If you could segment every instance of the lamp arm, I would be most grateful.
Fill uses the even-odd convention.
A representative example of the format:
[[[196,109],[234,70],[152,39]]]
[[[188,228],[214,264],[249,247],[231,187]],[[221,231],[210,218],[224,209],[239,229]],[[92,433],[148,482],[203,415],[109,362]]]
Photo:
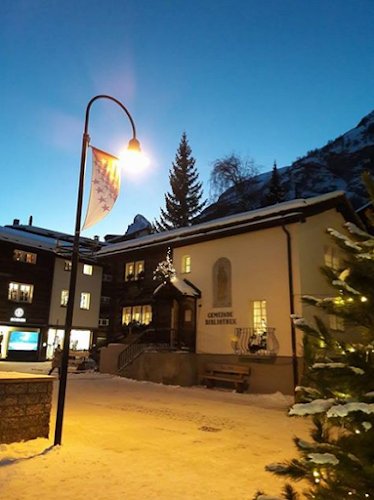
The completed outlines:
[[[98,95],[91,99],[87,106],[85,119],[85,123],[84,134],[88,134],[88,129],[89,117],[90,109],[93,103],[97,100],[102,99],[106,99],[110,100],[114,102],[123,109],[129,119],[130,122],[132,127],[133,134],[133,138],[136,139],[136,129],[134,121],[130,113],[126,107],[118,100],[108,95]]]

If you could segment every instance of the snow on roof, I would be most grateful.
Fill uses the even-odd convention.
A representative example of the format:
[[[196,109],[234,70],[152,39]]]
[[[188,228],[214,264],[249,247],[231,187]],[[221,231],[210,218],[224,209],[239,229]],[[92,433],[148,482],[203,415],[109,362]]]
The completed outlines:
[[[27,233],[24,231],[11,228],[7,227],[0,227],[0,240],[15,243],[33,248],[39,248],[48,251],[54,251],[56,247],[56,239],[31,233]]]
[[[186,296],[195,297],[199,297],[200,295],[199,291],[184,280],[178,279],[180,278],[174,277],[170,282],[176,289],[184,295]],[[153,293],[155,295],[168,283],[164,282],[158,286]]]
[[[337,200],[345,197],[344,191],[336,191],[336,192],[324,194],[313,198],[292,200],[252,211],[233,215],[191,226],[149,235],[132,240],[111,244],[104,248],[98,251],[97,256],[104,256],[149,245],[175,242],[185,237],[207,233],[211,234],[217,231],[221,231],[241,224],[253,222],[260,222],[281,219],[284,215],[291,216],[308,207],[316,206],[324,202],[331,200]]]

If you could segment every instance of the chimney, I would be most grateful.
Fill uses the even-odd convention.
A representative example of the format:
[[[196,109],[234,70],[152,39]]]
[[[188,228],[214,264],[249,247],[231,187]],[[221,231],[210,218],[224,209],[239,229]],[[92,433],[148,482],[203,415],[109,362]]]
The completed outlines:
[[[20,224],[20,220],[18,219],[14,219],[13,221],[13,225],[19,225]]]
[[[33,222],[33,217],[34,216],[30,215],[29,220],[29,226],[32,226]]]
[[[99,236],[97,235],[94,236],[94,241],[99,242]]]

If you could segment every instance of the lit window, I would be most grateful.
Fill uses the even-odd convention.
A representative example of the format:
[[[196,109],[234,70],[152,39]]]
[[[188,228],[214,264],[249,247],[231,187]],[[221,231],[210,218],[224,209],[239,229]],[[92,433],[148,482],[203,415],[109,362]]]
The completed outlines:
[[[182,273],[190,273],[191,271],[191,257],[190,255],[186,255],[182,257]]]
[[[87,292],[83,292],[81,293],[80,302],[80,308],[85,310],[89,310],[90,306],[90,298],[91,294]]]
[[[144,305],[142,309],[142,323],[146,325],[150,324],[152,320],[152,307],[149,305]]]
[[[264,331],[264,328],[266,331],[267,323],[266,301],[262,300],[264,301],[254,301],[253,304],[253,326],[255,333],[260,333]]]
[[[8,300],[19,302],[23,302],[32,303],[33,293],[34,286],[32,285],[19,283],[11,282],[8,288]]]
[[[71,271],[72,266],[72,262],[70,261],[65,261],[64,264],[64,270],[67,271]]]
[[[140,306],[134,306],[132,310],[132,321],[139,323],[141,323],[142,317],[142,307]]]
[[[122,313],[122,324],[127,325],[131,323],[132,317],[132,308],[130,307],[124,307]]]
[[[344,319],[338,316],[334,315],[329,315],[329,323],[330,329],[339,331],[343,331],[345,330]]]
[[[134,279],[135,275],[134,270],[135,272],[135,267],[133,262],[129,262],[131,263],[126,263],[125,270],[125,281],[130,281]]]
[[[140,279],[144,277],[144,261],[137,261],[135,264],[135,279]]]
[[[25,262],[31,264],[36,264],[36,261],[37,255],[34,253],[27,252],[19,250],[14,250],[13,256],[13,260],[21,262]]]
[[[92,265],[84,264],[83,267],[83,274],[88,275],[92,275],[93,273],[93,267]]]
[[[325,246],[324,253],[324,258],[325,266],[330,268],[333,270],[339,270],[340,268],[340,261],[337,249],[331,247]]]
[[[66,307],[68,302],[69,292],[68,290],[62,290],[61,295],[60,305],[63,307]]]

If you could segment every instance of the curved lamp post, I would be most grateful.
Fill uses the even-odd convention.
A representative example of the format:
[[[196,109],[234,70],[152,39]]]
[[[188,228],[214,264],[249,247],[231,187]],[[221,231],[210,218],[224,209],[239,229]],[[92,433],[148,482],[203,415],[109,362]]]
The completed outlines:
[[[70,340],[73,319],[75,294],[79,257],[79,246],[82,208],[85,170],[87,151],[90,140],[88,132],[88,128],[90,109],[93,103],[100,99],[107,99],[116,103],[126,114],[131,124],[133,136],[129,142],[128,149],[135,152],[140,152],[140,144],[136,137],[136,129],[132,117],[126,107],[119,100],[107,95],[98,95],[89,102],[86,110],[84,130],[82,144],[80,171],[77,204],[75,229],[72,256],[71,274],[67,307],[66,314],[65,331],[62,358],[57,411],[55,435],[54,445],[61,445],[63,419],[66,389]]]

